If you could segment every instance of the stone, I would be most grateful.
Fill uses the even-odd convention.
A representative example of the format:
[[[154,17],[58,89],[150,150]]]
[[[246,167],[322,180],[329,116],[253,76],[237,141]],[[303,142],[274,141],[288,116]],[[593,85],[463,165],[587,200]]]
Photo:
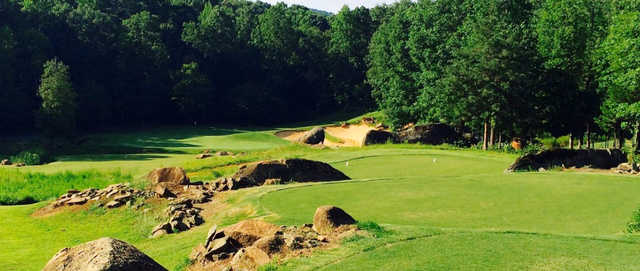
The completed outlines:
[[[73,198],[66,202],[67,205],[81,205],[85,204],[88,200],[88,198],[80,197],[76,197],[78,198]]]
[[[211,227],[208,232],[207,237],[205,244],[205,247],[209,247],[209,246],[213,240],[214,240],[218,237],[222,237],[220,236],[224,235],[217,231],[217,225],[215,225]]]
[[[427,144],[431,145],[450,144],[454,144],[458,141],[462,140],[463,136],[452,127],[448,125],[439,123],[434,124],[420,125],[416,126],[412,125],[407,126],[397,132],[398,141],[402,142]],[[473,141],[468,143],[464,145],[473,144]]]
[[[105,205],[105,207],[110,208],[117,208],[125,204],[123,202],[112,200],[114,201],[111,201]]]
[[[264,184],[262,185],[273,185],[282,184],[282,180],[280,179],[266,179]]]
[[[337,170],[328,164],[322,162],[303,159],[290,159],[286,160],[276,160],[259,162],[246,165],[238,170],[230,179],[239,180],[244,178],[248,179],[247,185],[253,183],[256,185],[263,185],[267,179],[279,179],[284,182],[294,181],[295,182],[311,182],[328,181],[349,180],[350,178],[343,173]]]
[[[307,132],[298,139],[299,144],[300,143],[312,145],[320,144],[324,142],[325,136],[325,129],[322,127],[316,127],[311,130]]]
[[[266,236],[259,239],[252,245],[270,255],[272,255],[278,253],[282,250],[282,247],[285,243],[283,238],[281,235],[273,234],[275,235]]]
[[[233,155],[232,153],[225,151],[220,151],[215,154],[218,156],[229,156]]]
[[[224,235],[229,237],[236,241],[243,247],[248,247],[252,245],[256,241],[262,237],[269,235],[273,235],[279,228],[278,226],[265,222],[261,220],[245,220],[224,229]]]
[[[362,145],[369,145],[380,144],[393,143],[397,142],[396,135],[390,132],[382,130],[371,130],[369,131],[368,131],[361,144]]]
[[[7,159],[2,159],[4,160],[0,161],[0,165],[5,166],[11,165],[11,162]]]
[[[167,184],[165,183],[157,183],[154,188],[154,193],[159,196],[157,197],[166,198],[173,198],[177,196],[169,189]]]
[[[207,249],[207,254],[204,256],[206,257],[217,254],[226,253],[232,253],[238,250],[236,248],[233,244],[229,237],[226,236],[221,238],[215,239]]]
[[[170,168],[162,168],[156,169],[152,171],[147,175],[147,179],[154,185],[160,183],[167,183],[179,185],[186,185],[190,182],[185,172],[182,168],[176,167]]]
[[[208,153],[202,153],[204,154],[200,154],[196,156],[196,159],[204,159],[212,157],[212,155]]]
[[[241,249],[235,254],[231,262],[231,266],[233,267],[233,270],[244,270],[242,269],[251,270],[257,270],[259,266],[265,265],[271,261],[270,257],[266,253],[261,250],[254,247],[250,247]]]
[[[49,261],[43,269],[43,271],[96,271],[100,270],[123,271],[133,270],[142,271],[160,271],[167,270],[148,256],[141,252],[133,246],[117,239],[107,238],[102,238],[75,247],[62,249]]]
[[[558,149],[546,150],[533,154],[528,154],[518,158],[507,170],[508,172],[521,171],[534,171],[542,167],[546,169],[550,169],[556,167],[562,167],[569,168],[574,167],[578,168],[587,167],[602,169],[609,169],[614,168],[627,161],[627,155],[622,151],[617,149],[597,150],[580,150]]]
[[[15,167],[23,167],[27,165],[24,163],[17,163],[16,162]]]
[[[317,209],[314,216],[313,221],[313,228],[317,233],[322,234],[328,234],[332,233],[334,229],[340,226],[345,225],[351,225],[356,223],[356,220],[343,210],[341,208],[333,206],[322,206]]]
[[[538,172],[546,172],[546,169],[544,167],[540,167],[538,170]]]
[[[152,231],[152,237],[158,237],[156,236],[172,233],[172,229],[170,223],[162,223],[154,228]]]

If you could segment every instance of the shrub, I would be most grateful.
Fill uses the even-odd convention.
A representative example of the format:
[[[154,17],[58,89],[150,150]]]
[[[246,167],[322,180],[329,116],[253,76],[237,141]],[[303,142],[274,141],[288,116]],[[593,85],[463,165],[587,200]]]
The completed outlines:
[[[631,222],[628,223],[627,228],[627,232],[630,233],[636,233],[640,232],[640,209],[634,211]]]
[[[39,165],[43,163],[45,159],[43,159],[43,155],[37,152],[31,151],[23,151],[18,154],[14,156],[11,157],[10,160],[13,163],[23,163],[26,165]]]

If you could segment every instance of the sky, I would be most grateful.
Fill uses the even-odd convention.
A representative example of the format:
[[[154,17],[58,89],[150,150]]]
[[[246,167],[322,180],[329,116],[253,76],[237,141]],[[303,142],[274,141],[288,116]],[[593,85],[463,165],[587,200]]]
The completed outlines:
[[[328,11],[333,13],[337,13],[341,9],[343,5],[347,5],[351,8],[362,6],[370,8],[380,4],[388,3],[389,4],[397,1],[395,0],[263,0],[261,1],[273,4],[280,2],[284,2],[290,5],[292,4],[296,4],[304,6],[311,8],[323,10]]]

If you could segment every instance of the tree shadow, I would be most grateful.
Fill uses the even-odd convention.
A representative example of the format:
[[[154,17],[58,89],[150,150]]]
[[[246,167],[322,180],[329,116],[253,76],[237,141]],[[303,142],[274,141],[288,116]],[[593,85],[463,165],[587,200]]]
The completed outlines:
[[[168,158],[169,156],[153,154],[90,154],[88,155],[84,155],[62,156],[55,160],[61,162],[98,162],[121,161],[146,161],[156,159]]]

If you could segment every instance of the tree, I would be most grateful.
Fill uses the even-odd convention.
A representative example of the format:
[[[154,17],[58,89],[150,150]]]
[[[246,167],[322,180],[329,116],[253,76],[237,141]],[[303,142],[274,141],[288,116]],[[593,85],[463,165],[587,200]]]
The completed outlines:
[[[42,100],[41,106],[38,113],[39,125],[45,135],[49,137],[66,137],[74,135],[76,126],[76,93],[73,88],[69,73],[69,67],[59,60],[55,58],[44,63],[44,70],[42,74],[40,86],[38,90],[38,95]]]
[[[607,98],[610,104],[617,104],[617,106],[608,106],[613,109],[604,112],[614,112],[607,115],[614,116],[612,122],[616,124],[615,128],[618,129],[619,121],[627,121],[635,127],[636,134],[635,151],[638,152],[640,148],[640,136],[637,135],[640,133],[640,38],[638,34],[640,30],[640,12],[623,10],[613,17],[609,33],[603,45],[603,53],[609,65],[604,72],[601,80],[604,86],[607,90]],[[616,134],[621,137],[619,132]]]
[[[401,126],[407,123],[416,121],[415,104],[418,91],[418,87],[414,79],[417,67],[411,58],[407,44],[409,39],[408,35],[411,19],[408,15],[413,4],[407,1],[403,1],[396,4],[396,12],[387,22],[383,23],[373,35],[369,49],[369,69],[367,73],[368,82],[373,86],[372,94],[378,105],[389,117],[394,126]]]
[[[346,6],[341,9],[339,13],[331,18],[331,26],[329,46],[329,54],[332,59],[330,79],[333,88],[340,102],[345,103],[349,102],[357,106],[366,107],[371,104],[370,86],[366,82],[366,63],[367,49],[372,35],[375,30],[369,10],[363,7],[351,10]]]
[[[567,90],[576,93],[568,96],[575,98],[569,103],[573,108],[573,114],[566,115],[564,120],[567,131],[571,134],[571,145],[573,149],[573,138],[576,133],[582,133],[585,126],[589,127],[600,106],[600,102],[597,98],[597,66],[594,60],[597,47],[606,33],[606,1],[596,0],[545,0],[537,13],[537,23],[536,27],[538,39],[538,47],[540,54],[546,59],[545,64],[547,68],[567,75],[572,81],[574,86]]]
[[[192,121],[200,121],[206,118],[207,109],[214,100],[213,89],[212,85],[208,78],[199,71],[198,65],[195,61],[187,64],[184,64],[178,76],[179,80],[173,89],[172,100],[177,104],[184,115]]]

